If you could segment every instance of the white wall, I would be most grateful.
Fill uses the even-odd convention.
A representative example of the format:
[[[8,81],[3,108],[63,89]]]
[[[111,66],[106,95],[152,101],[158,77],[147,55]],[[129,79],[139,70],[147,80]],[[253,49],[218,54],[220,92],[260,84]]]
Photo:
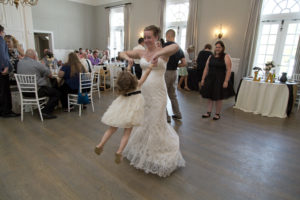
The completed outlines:
[[[224,41],[226,48],[226,52],[228,52],[232,57],[239,58],[241,57],[243,44],[249,17],[250,13],[250,6],[251,0],[224,0],[226,1],[218,0],[199,0],[198,21],[198,50],[202,49],[206,43],[210,43],[213,45],[217,40],[214,34],[214,30],[222,24],[223,28],[227,29],[228,33],[221,39]]]
[[[32,7],[33,23],[34,30],[49,31],[53,32],[54,38],[54,49],[77,49],[81,47],[84,48],[96,48],[95,41],[96,34],[95,32],[95,28],[97,21],[95,18],[96,13],[95,12],[96,7],[77,3],[64,0],[40,0],[36,6]]]

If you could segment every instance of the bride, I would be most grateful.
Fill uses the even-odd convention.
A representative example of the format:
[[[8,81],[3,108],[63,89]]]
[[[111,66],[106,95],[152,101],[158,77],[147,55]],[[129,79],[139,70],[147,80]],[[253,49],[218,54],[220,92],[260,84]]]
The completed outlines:
[[[145,108],[144,123],[140,126],[133,129],[131,136],[125,149],[123,155],[129,160],[131,165],[148,173],[156,174],[162,177],[169,176],[176,168],[185,166],[185,162],[181,154],[179,146],[179,137],[175,131],[167,122],[165,111],[167,103],[167,94],[164,76],[167,62],[169,57],[178,51],[179,48],[177,44],[170,45],[164,48],[156,47],[155,43],[160,38],[160,29],[153,25],[144,28],[144,39],[146,47],[146,50],[136,50],[123,52],[119,55],[130,62],[133,62],[133,59],[140,59],[140,65],[144,70],[151,64],[149,63],[157,64],[157,67],[153,68],[152,72],[142,87],[141,90],[145,100]]]

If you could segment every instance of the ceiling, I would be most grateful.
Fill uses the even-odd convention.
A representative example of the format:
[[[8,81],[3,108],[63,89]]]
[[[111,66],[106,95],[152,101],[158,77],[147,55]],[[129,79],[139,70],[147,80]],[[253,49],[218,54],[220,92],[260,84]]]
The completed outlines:
[[[118,2],[121,0],[68,0],[70,1],[84,4],[96,6],[108,4]]]

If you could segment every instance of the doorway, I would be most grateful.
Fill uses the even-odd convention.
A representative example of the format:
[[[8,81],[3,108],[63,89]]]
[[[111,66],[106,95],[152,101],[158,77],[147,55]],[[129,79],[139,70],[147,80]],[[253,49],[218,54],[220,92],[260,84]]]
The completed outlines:
[[[51,32],[37,32],[39,31],[35,32],[34,31],[35,48],[37,52],[39,59],[41,59],[45,56],[44,53],[44,49],[49,49],[52,53],[53,51],[53,44],[52,46],[53,37]]]

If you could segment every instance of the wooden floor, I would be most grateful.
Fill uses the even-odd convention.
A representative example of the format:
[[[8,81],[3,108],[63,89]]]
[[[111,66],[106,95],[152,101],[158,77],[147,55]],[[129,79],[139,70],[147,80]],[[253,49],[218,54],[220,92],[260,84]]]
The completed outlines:
[[[225,100],[221,120],[202,119],[201,115],[206,111],[206,101],[195,92],[179,92],[179,101],[183,116],[183,120],[179,122],[172,121],[172,125],[177,131],[180,138],[181,150],[187,166],[176,171],[168,178],[160,178],[155,175],[147,174],[130,166],[126,160],[120,165],[114,164],[114,153],[117,149],[121,136],[121,131],[117,132],[107,144],[104,152],[100,157],[95,155],[93,150],[106,128],[100,121],[101,116],[114,98],[111,92],[102,93],[100,103],[96,97],[95,114],[89,108],[83,111],[82,118],[78,117],[78,112],[66,113],[57,111],[58,119],[41,122],[36,112],[34,116],[26,112],[23,124],[19,118],[4,119],[0,117],[0,200],[96,200],[118,200],[122,199],[135,200],[151,199],[156,200],[187,200],[191,199],[204,200],[300,200],[300,111],[286,119],[263,117],[233,109],[234,99]]]

